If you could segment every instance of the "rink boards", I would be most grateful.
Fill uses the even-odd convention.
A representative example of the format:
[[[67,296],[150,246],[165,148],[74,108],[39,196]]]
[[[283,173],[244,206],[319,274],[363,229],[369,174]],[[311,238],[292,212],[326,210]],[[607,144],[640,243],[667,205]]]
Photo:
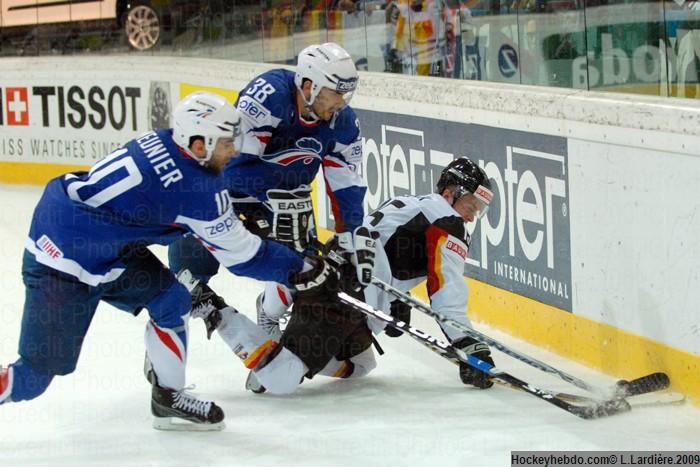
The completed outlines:
[[[700,390],[695,382],[700,366],[700,322],[694,305],[700,301],[700,252],[696,239],[700,230],[700,183],[700,105],[695,101],[614,94],[364,73],[353,103],[360,120],[364,139],[363,175],[368,185],[366,208],[371,211],[390,196],[431,193],[441,167],[460,154],[477,159],[494,181],[496,197],[487,219],[471,227],[472,244],[465,271],[470,287],[470,317],[619,377],[630,377],[650,371],[668,371],[678,389],[700,400]],[[60,58],[4,59],[0,87],[0,182],[41,184],[54,175],[90,165],[128,139],[152,127],[169,126],[168,116],[179,97],[202,87],[220,92],[233,101],[242,87],[268,65],[182,58],[130,57],[71,57],[70,65]],[[334,226],[321,177],[317,188],[317,222],[322,229]]]

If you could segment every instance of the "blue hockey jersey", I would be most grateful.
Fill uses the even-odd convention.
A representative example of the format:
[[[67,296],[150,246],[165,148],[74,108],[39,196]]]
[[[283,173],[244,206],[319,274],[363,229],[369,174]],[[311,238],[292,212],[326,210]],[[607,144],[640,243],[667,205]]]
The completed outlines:
[[[116,279],[126,268],[120,257],[131,244],[169,244],[187,232],[193,233],[222,264],[234,273],[259,279],[288,283],[288,275],[301,269],[303,261],[297,253],[277,243],[263,240],[247,231],[234,213],[224,178],[209,171],[180,151],[172,139],[172,130],[166,129],[148,132],[129,142],[93,166],[89,172],[75,172],[56,178],[49,182],[35,210],[26,247],[40,263],[74,276],[82,282],[93,286]]]
[[[266,191],[272,188],[288,190],[310,184],[322,166],[336,225],[336,231],[350,230],[362,223],[363,215],[363,200],[367,188],[358,171],[362,162],[362,144],[358,119],[351,107],[346,107],[337,113],[330,122],[318,121],[311,124],[302,120],[296,101],[297,89],[294,82],[294,72],[283,69],[274,69],[254,78],[240,94],[236,105],[242,115],[245,135],[242,155],[230,163],[225,170],[234,198],[252,197],[264,202],[267,198]]]

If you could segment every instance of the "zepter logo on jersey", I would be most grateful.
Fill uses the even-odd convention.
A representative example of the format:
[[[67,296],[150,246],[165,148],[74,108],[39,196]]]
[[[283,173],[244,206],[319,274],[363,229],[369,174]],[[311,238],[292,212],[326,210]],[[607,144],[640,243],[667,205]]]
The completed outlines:
[[[270,111],[257,101],[251,97],[247,96],[242,96],[237,103],[237,109],[244,115],[255,121],[257,125],[261,125],[266,124],[271,117]]]
[[[234,215],[234,211],[230,209],[228,215],[222,218],[221,217],[214,222],[203,226],[206,235],[205,239],[211,239],[219,237],[227,233],[234,228],[237,220]]]

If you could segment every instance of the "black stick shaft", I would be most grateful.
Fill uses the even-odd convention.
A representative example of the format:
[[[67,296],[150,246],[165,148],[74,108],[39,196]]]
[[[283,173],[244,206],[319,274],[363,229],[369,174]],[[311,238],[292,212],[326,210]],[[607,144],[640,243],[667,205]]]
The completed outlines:
[[[472,337],[493,347],[506,354],[542,371],[555,375],[567,382],[577,387],[596,394],[604,394],[605,392],[600,389],[595,387],[576,377],[545,363],[511,348],[480,332],[463,324],[442,315],[415,298],[396,289],[392,286],[373,276],[372,283],[384,291],[392,295],[404,303],[415,308],[424,313]]]
[[[471,355],[466,354],[448,343],[438,339],[401,321],[396,321],[393,317],[375,309],[369,305],[348,295],[341,291],[338,295],[341,302],[360,312],[383,321],[390,326],[406,333],[414,339],[429,347],[449,360],[456,360],[470,365],[486,373],[494,379],[504,382],[512,387],[526,392],[583,419],[591,419],[611,415],[630,410],[629,404],[623,399],[619,399],[607,401],[599,401],[594,405],[575,405],[557,397],[549,391],[540,389],[505,372],[500,371],[491,365]]]

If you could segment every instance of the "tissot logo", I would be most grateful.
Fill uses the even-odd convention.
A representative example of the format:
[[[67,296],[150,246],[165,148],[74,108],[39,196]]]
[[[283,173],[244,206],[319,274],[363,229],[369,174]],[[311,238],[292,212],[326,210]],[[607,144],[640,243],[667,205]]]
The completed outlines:
[[[80,129],[87,127],[100,130],[106,127],[116,130],[126,129],[136,131],[138,127],[137,103],[141,96],[141,89],[137,87],[126,87],[114,86],[110,88],[104,88],[97,86],[34,86],[31,93],[38,98],[41,106],[41,121],[43,127],[59,127],[63,128],[69,125],[73,128]]]
[[[29,113],[28,92],[26,87],[7,87],[4,94],[5,100],[5,112],[7,116],[7,125],[18,126],[29,126]]]

